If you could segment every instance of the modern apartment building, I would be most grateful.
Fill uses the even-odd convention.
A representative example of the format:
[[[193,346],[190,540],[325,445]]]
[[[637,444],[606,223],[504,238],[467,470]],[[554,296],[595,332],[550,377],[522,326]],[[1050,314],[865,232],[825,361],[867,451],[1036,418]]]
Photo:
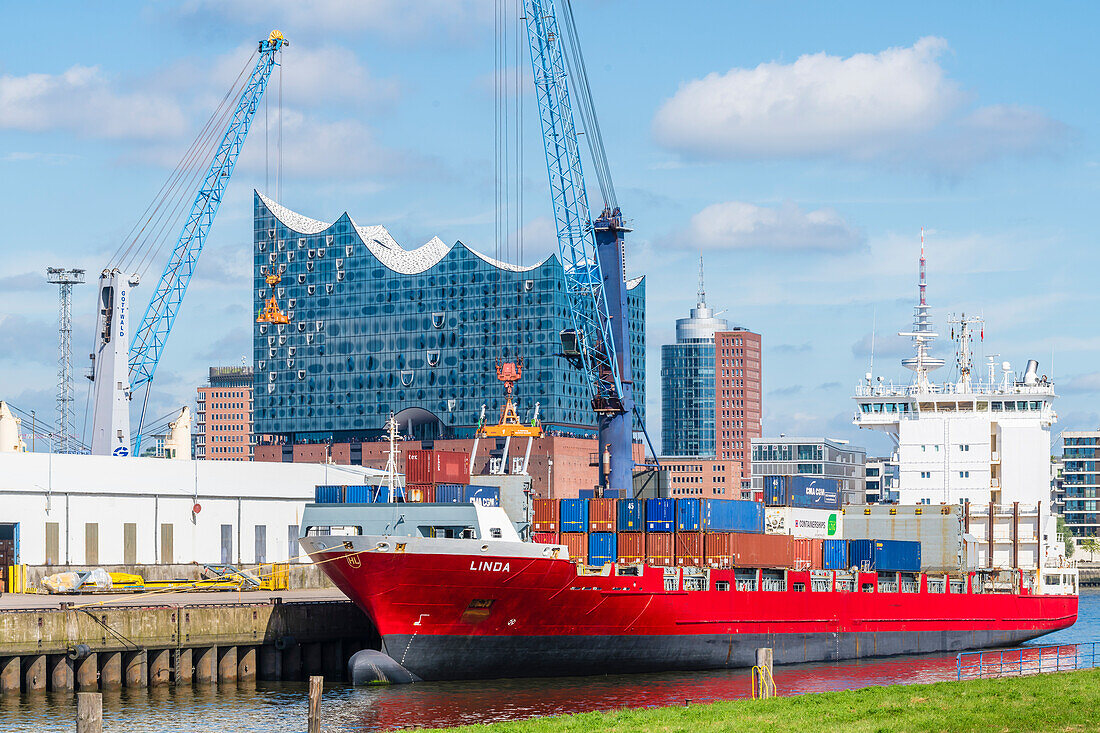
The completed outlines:
[[[846,441],[816,437],[790,437],[782,436],[778,438],[756,438],[751,441],[752,461],[752,486],[755,493],[763,490],[763,477],[770,475],[799,475],[818,478],[830,478],[838,481],[844,504],[863,504],[866,500],[866,452],[863,448],[851,445]]]
[[[761,335],[742,328],[718,331],[715,335],[716,380],[715,410],[716,455],[723,460],[735,460],[742,464],[744,483],[748,483],[751,478],[751,447],[753,439],[762,437],[762,354]]]
[[[1062,433],[1062,460],[1064,464],[1061,485],[1064,501],[1063,514],[1067,530],[1076,538],[1100,537],[1100,512],[1098,508],[1100,488],[1100,430],[1088,431],[1066,431]]]
[[[896,503],[898,498],[896,490],[899,478],[899,467],[896,461],[889,457],[873,457],[866,460],[865,474],[866,478],[866,503],[870,504],[885,503]]]
[[[195,459],[203,460],[252,461],[255,442],[253,432],[253,369],[246,366],[228,366],[224,367],[210,367],[208,385],[198,387],[195,439]]]

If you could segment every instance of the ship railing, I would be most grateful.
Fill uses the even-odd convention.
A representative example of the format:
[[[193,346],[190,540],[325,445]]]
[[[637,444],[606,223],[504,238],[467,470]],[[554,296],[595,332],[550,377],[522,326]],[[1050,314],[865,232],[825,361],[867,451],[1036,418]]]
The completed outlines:
[[[764,578],[762,581],[762,590],[768,592],[782,592],[786,590],[786,583],[784,580],[776,578]]]
[[[965,592],[965,582],[962,580],[949,580],[950,589],[950,593],[955,594],[961,594]]]
[[[1054,385],[1010,385],[1006,388],[1002,383],[991,384],[983,382],[971,382],[969,389],[955,383],[939,384],[931,384],[928,388],[924,389],[914,384],[905,384],[886,382],[869,385],[864,382],[856,385],[855,397],[897,397],[926,395],[983,395],[992,396],[1003,395],[1007,396],[1024,395],[1054,395]]]
[[[818,579],[816,578],[811,580],[811,592],[828,592],[832,590],[832,585],[829,579]]]
[[[919,582],[915,581],[903,581],[901,584],[901,593],[919,593]]]
[[[836,590],[839,592],[855,592],[855,581],[852,579],[837,579],[835,583]]]
[[[757,591],[757,581],[754,579],[737,579],[735,585],[736,591]]]
[[[1097,668],[1099,641],[1082,643],[966,652],[957,654],[957,680],[1021,676],[1035,674]]]
[[[878,583],[878,592],[883,593],[898,593],[898,586],[897,582],[891,581],[880,581]]]
[[[942,579],[935,579],[929,578],[927,581],[927,589],[929,593],[936,593],[941,594],[945,592],[945,581]]]

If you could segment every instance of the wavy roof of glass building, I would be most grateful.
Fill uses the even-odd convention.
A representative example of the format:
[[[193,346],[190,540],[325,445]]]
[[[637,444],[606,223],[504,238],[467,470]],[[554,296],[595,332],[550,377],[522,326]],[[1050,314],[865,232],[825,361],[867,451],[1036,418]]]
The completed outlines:
[[[254,324],[254,418],[256,434],[281,435],[292,441],[374,438],[391,412],[422,438],[460,435],[477,425],[483,404],[489,423],[496,419],[504,392],[494,370],[497,358],[521,355],[526,371],[515,392],[520,416],[531,416],[537,401],[543,423],[567,432],[590,431],[595,422],[581,376],[560,357],[559,332],[572,326],[564,289],[564,274],[556,255],[528,267],[496,260],[457,242],[449,247],[436,237],[416,249],[403,249],[383,226],[359,226],[345,213],[330,224],[303,216],[257,193],[254,204],[254,304],[257,312],[271,293],[265,279],[270,273],[281,276],[274,293],[290,324]],[[645,290],[643,277],[627,283],[637,405],[644,412]]]

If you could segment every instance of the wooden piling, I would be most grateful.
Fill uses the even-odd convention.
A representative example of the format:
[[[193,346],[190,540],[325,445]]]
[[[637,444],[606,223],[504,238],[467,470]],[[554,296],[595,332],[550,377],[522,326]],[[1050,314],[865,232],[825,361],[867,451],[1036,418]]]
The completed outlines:
[[[97,692],[80,692],[76,694],[78,699],[77,712],[77,733],[102,733],[102,694]]]
[[[321,702],[323,687],[323,677],[314,675],[309,678],[309,696],[308,733],[321,733]]]
[[[756,665],[753,670],[755,688],[760,699],[773,697],[775,690],[772,676],[773,666],[773,648],[760,648],[756,650]]]

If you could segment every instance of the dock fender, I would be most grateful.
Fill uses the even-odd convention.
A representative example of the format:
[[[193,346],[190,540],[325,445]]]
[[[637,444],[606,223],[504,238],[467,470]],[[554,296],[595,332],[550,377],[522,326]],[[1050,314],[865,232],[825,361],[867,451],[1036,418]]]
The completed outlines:
[[[348,662],[348,678],[353,685],[392,684],[406,684],[422,680],[407,670],[392,658],[381,651],[373,649],[363,649],[352,655]]]

